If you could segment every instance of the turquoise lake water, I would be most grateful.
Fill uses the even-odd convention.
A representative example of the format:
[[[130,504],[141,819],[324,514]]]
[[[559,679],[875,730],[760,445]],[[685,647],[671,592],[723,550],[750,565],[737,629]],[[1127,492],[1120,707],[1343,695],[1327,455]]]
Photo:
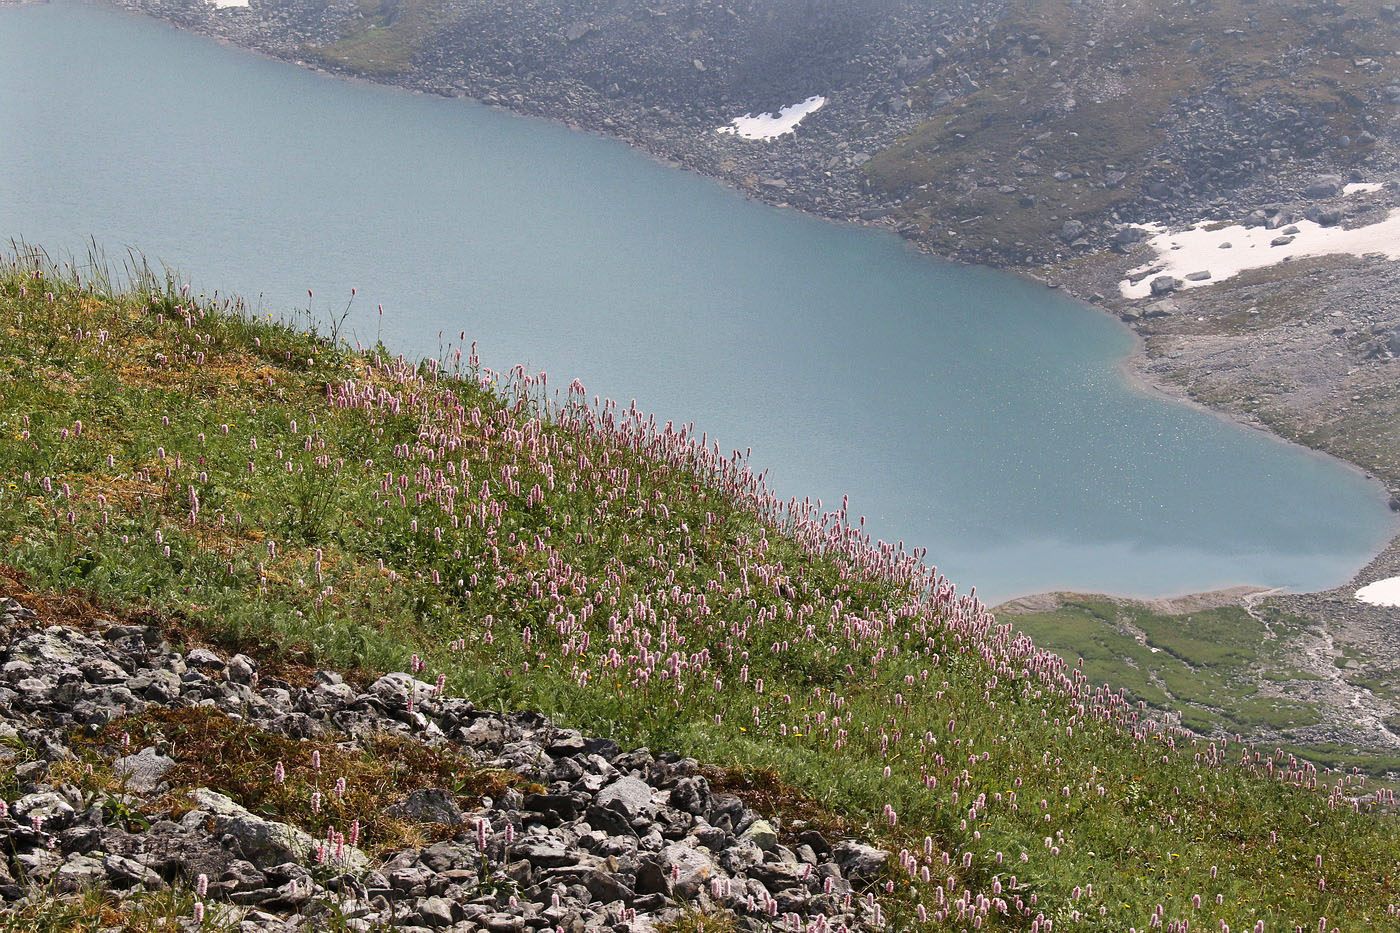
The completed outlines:
[[[239,293],[269,313],[311,306],[321,317],[338,316],[353,286],[360,291],[347,326],[363,341],[381,336],[407,355],[432,355],[464,330],[490,366],[547,370],[558,387],[578,376],[592,392],[704,429],[726,449],[747,447],[779,493],[838,503],[845,492],[873,535],[929,548],[929,562],[991,600],[1053,588],[1158,596],[1242,583],[1310,589],[1340,584],[1396,531],[1379,487],[1341,464],[1131,387],[1117,367],[1134,346],[1129,331],[1103,314],[1004,273],[930,260],[885,233],[846,228],[754,203],[702,177],[664,167],[616,142],[479,106],[330,78],[95,5],[61,3],[0,9],[0,234],[83,256],[90,236],[118,259],[129,245],[179,270],[201,290]]]

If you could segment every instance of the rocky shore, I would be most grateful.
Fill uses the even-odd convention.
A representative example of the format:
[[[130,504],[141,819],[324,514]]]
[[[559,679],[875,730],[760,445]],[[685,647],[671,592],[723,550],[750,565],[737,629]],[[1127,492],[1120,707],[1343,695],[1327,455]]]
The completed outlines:
[[[535,713],[486,711],[408,673],[388,673],[360,689],[335,672],[314,671],[300,685],[267,672],[246,654],[226,657],[204,647],[177,651],[156,628],[98,620],[82,627],[50,624],[12,598],[0,604],[0,799],[0,913],[51,909],[53,897],[100,889],[117,892],[128,907],[163,892],[183,927],[271,931],[334,928],[475,931],[691,930],[710,919],[715,930],[863,930],[877,927],[889,853],[776,814],[759,813],[722,788],[723,773],[691,759],[637,749],[556,726]],[[383,786],[361,819],[335,826],[367,778],[356,767],[372,747],[377,753],[454,755],[468,765],[457,786]],[[238,747],[284,755],[250,775],[235,773],[241,758],[219,758],[213,737],[230,734]],[[305,795],[292,812],[272,804]],[[202,742],[184,739],[197,725]]]

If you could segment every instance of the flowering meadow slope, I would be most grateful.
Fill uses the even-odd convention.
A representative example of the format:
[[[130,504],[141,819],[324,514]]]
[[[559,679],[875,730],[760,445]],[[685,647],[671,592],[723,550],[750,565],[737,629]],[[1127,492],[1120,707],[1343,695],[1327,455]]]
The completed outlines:
[[[1394,930],[1400,927],[1400,829],[1390,794],[1272,752],[1168,729],[1011,629],[909,552],[869,539],[844,509],[776,499],[738,454],[725,454],[703,435],[523,371],[486,372],[465,346],[419,366],[379,351],[355,354],[312,331],[264,322],[150,279],[118,295],[24,254],[0,272],[0,559],[39,587],[154,610],[210,637],[261,642],[298,659],[374,672],[398,668],[415,652],[446,688],[498,709],[533,708],[589,733],[693,756],[746,775],[797,816],[872,837],[898,854],[874,895],[892,929],[1075,930]]]

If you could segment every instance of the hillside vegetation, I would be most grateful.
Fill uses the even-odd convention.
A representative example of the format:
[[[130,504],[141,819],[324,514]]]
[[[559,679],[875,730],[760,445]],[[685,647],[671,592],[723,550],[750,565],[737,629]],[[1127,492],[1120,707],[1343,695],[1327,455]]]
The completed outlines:
[[[355,355],[311,328],[249,319],[238,304],[214,303],[150,276],[115,294],[92,271],[68,274],[29,252],[9,260],[0,280],[0,556],[35,589],[154,612],[217,643],[256,644],[299,662],[376,672],[403,668],[411,654],[480,706],[537,710],[587,733],[683,754],[766,779],[798,813],[821,812],[899,854],[875,894],[892,929],[1123,930],[1392,930],[1400,920],[1400,835],[1388,792],[1369,793],[1362,777],[1321,773],[1283,752],[1201,740],[1150,721],[1137,707],[1001,623],[913,555],[869,539],[841,512],[802,501],[778,502],[738,454],[725,455],[702,435],[520,370],[489,372],[465,346],[420,366],[382,351]]]

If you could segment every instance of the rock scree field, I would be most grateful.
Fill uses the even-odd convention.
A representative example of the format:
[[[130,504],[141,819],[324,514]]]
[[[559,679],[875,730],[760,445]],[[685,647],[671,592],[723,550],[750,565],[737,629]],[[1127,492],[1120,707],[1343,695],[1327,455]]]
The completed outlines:
[[[744,463],[674,426],[532,373],[482,370],[467,345],[417,365],[380,349],[355,354],[313,327],[251,319],[237,302],[212,303],[147,274],[114,292],[101,271],[72,272],[22,250],[0,272],[0,578],[7,642],[0,665],[0,930],[363,928],[725,930],[1394,930],[1400,921],[1400,843],[1392,792],[1358,774],[1323,771],[1281,749],[1193,736],[1035,645],[921,561],[802,501],[777,502]]]

